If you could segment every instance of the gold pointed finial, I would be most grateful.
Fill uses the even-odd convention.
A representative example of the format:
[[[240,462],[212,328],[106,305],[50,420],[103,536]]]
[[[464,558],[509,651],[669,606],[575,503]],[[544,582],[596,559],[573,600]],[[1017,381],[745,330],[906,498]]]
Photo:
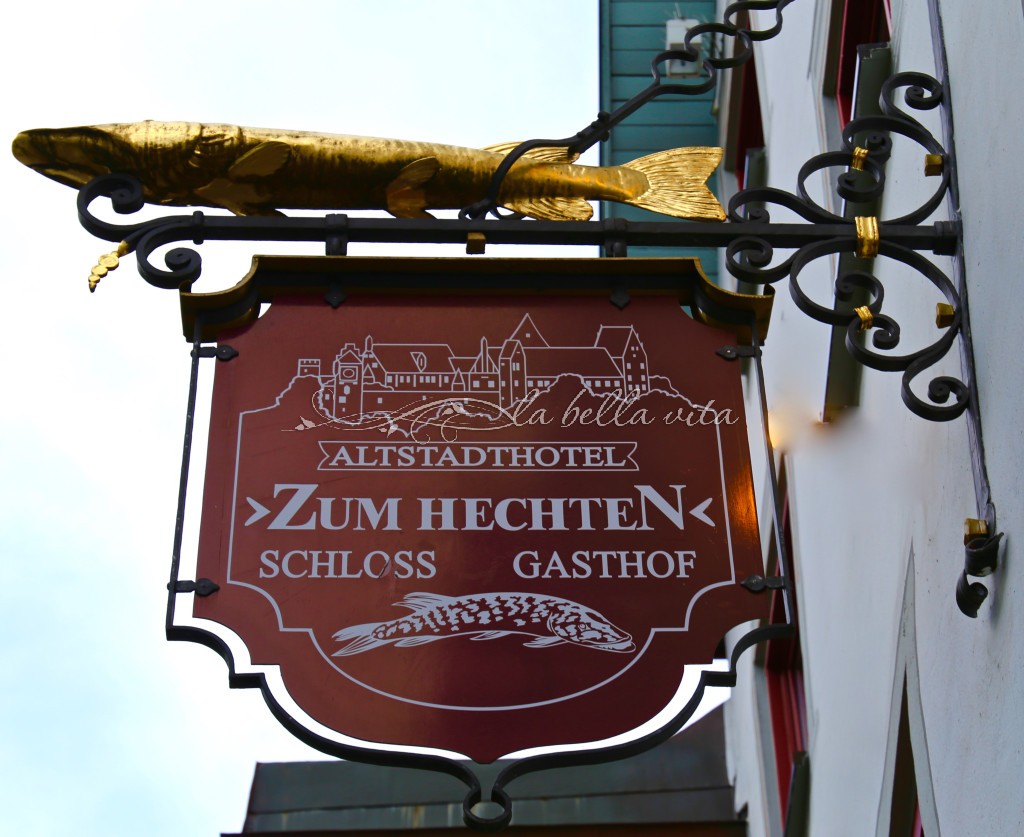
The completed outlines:
[[[88,280],[90,293],[95,292],[100,280],[110,272],[118,267],[120,262],[120,257],[127,255],[130,251],[130,247],[125,241],[121,241],[116,250],[103,255],[99,258],[98,262],[92,269]]]

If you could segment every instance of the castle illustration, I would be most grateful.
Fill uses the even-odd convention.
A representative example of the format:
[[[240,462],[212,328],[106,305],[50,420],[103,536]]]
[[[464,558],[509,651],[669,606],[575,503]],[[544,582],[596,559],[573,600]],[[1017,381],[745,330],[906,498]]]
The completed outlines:
[[[297,377],[316,377],[319,387],[317,406],[331,419],[351,419],[354,415],[403,409],[418,402],[464,397],[489,401],[508,411],[531,392],[549,390],[561,376],[574,376],[594,395],[649,393],[650,383],[647,354],[633,326],[600,326],[592,346],[551,346],[527,314],[504,342],[492,344],[483,336],[475,356],[457,356],[448,344],[379,343],[368,335],[361,350],[355,343],[346,343],[334,358],[328,371],[321,368],[321,359],[298,359]]]

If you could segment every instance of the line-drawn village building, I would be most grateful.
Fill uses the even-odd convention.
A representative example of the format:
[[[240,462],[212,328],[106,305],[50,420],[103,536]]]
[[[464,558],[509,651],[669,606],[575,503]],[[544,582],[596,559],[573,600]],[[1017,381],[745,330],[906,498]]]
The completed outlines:
[[[500,343],[491,343],[482,336],[476,355],[458,357],[448,344],[379,343],[368,335],[361,350],[355,343],[346,343],[332,361],[329,371],[322,370],[321,359],[299,358],[297,376],[319,379],[318,406],[330,419],[353,419],[357,414],[397,410],[422,402],[445,398],[473,398],[492,402],[507,410],[532,393],[548,390],[560,377],[573,376],[593,395],[645,395],[651,388],[647,354],[633,326],[600,326],[592,346],[551,346],[541,334],[527,313],[513,332]]]

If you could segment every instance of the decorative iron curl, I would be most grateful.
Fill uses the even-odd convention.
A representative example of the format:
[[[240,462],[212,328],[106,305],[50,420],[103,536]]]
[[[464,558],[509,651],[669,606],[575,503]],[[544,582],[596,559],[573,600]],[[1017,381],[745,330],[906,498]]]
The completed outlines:
[[[889,225],[920,224],[932,214],[941,204],[948,193],[951,175],[947,163],[947,155],[944,148],[924,129],[913,122],[907,122],[893,117],[873,116],[851,121],[847,127],[853,126],[862,130],[887,131],[905,136],[919,143],[927,154],[933,154],[942,158],[943,164],[937,185],[930,196],[918,207],[898,218],[880,219],[880,223]],[[858,198],[840,193],[843,197],[854,202],[860,202]],[[870,153],[865,164],[874,162]]]
[[[886,185],[884,166],[891,152],[891,142],[885,134],[897,133],[917,142],[926,152],[946,158],[945,151],[935,138],[916,122],[890,116],[868,116],[851,121],[844,131],[844,143],[849,150],[826,152],[815,156],[801,166],[797,180],[797,195],[772,187],[754,187],[737,192],[729,202],[729,219],[739,223],[755,219],[753,212],[758,209],[757,221],[767,222],[770,217],[765,207],[750,206],[764,203],[778,205],[813,223],[849,223],[849,219],[828,210],[811,197],[806,184],[811,176],[823,170],[850,167],[855,136],[868,131],[868,156],[862,161],[862,171],[844,171],[836,176],[835,189],[840,198],[851,203],[866,203],[880,199]],[[950,174],[947,166],[943,166],[943,171],[936,188],[926,201],[910,212],[897,218],[879,220],[881,224],[891,226],[919,224],[934,212],[948,192]]]
[[[771,266],[774,256],[774,249],[769,241],[763,238],[752,236],[744,236],[729,243],[726,248],[726,265],[729,272],[741,281],[753,285],[774,283],[788,276],[791,271],[793,256],[776,266]]]
[[[986,600],[989,591],[985,585],[979,582],[970,582],[969,576],[986,577],[992,574],[998,567],[999,549],[1003,532],[971,539],[965,546],[965,566],[959,577],[956,589],[956,602],[962,613],[971,618],[976,618],[981,604]],[[990,528],[994,528],[994,521],[988,521]]]
[[[763,41],[774,37],[780,33],[783,21],[782,16],[782,11],[793,0],[782,0],[782,2],[775,2],[771,0],[740,0],[726,7],[723,13],[723,17],[727,24],[738,28],[738,24],[731,19],[735,18],[737,22],[741,14],[751,11],[776,11],[776,17],[774,25],[768,29],[760,30],[743,30],[753,41]]]
[[[826,210],[815,202],[774,187],[753,187],[738,192],[729,200],[728,219],[736,224],[754,221],[765,224],[771,221],[769,208],[760,204],[773,204],[789,210],[813,224],[823,224],[834,223],[847,224],[847,220]],[[813,164],[813,159],[804,168]]]
[[[133,224],[119,225],[102,220],[92,213],[91,205],[98,197],[110,198],[113,210],[121,215],[139,211],[145,202],[142,184],[133,176],[115,173],[95,178],[80,190],[77,200],[78,217],[83,227],[97,237],[116,242],[123,241],[127,246],[127,252],[135,252],[140,274],[151,284],[164,289],[178,289],[192,284],[201,274],[202,258],[196,251],[185,248],[175,248],[165,255],[166,270],[153,266],[149,259],[154,250],[173,241],[182,240],[182,231],[187,231],[197,245],[203,242],[204,213],[196,212],[189,216],[170,216],[160,219]]]
[[[128,230],[135,229],[137,225],[127,227],[108,223],[96,218],[89,211],[90,204],[98,197],[106,197],[110,199],[115,212],[122,214],[130,214],[138,211],[143,207],[145,200],[142,184],[133,176],[118,174],[110,174],[95,178],[81,188],[77,197],[77,205],[79,220],[83,227],[94,236],[114,241]]]
[[[203,231],[206,215],[197,210],[190,217],[180,219],[180,223],[170,223],[150,228],[140,237],[136,249],[136,256],[140,272],[151,284],[164,289],[175,289],[189,287],[199,278],[202,268],[202,258],[197,251],[182,247],[172,249],[165,255],[164,260],[167,270],[155,267],[150,260],[152,253],[161,246],[180,240],[183,228],[188,231],[195,244],[203,244]]]
[[[915,110],[933,110],[945,100],[945,91],[943,85],[935,78],[923,73],[907,71],[893,75],[882,84],[880,102],[883,113],[890,116],[898,116],[909,121],[916,121],[896,104],[895,95],[899,89],[906,88],[904,100],[909,107]]]
[[[80,224],[90,233],[99,238],[114,242],[127,241],[138,234],[143,224],[121,225],[106,222],[92,214],[91,205],[97,198],[104,197],[109,199],[115,212],[119,214],[130,214],[138,211],[144,206],[145,200],[142,184],[136,177],[124,174],[109,174],[96,177],[80,189],[77,198],[77,211]]]
[[[839,238],[815,243],[801,248],[791,259],[789,289],[798,308],[813,319],[830,325],[846,327],[845,344],[848,352],[861,364],[879,371],[903,372],[901,395],[906,406],[919,417],[934,421],[949,421],[962,414],[970,402],[969,389],[963,381],[950,376],[937,377],[928,384],[928,400],[921,399],[912,389],[913,380],[944,358],[952,347],[960,332],[961,315],[959,294],[952,281],[928,259],[912,250],[881,239],[878,256],[893,258],[910,267],[929,281],[940,291],[953,310],[952,320],[939,339],[924,348],[902,355],[888,354],[900,344],[900,327],[897,321],[881,313],[885,287],[876,277],[856,270],[840,275],[836,285],[836,294],[840,299],[849,298],[850,291],[856,288],[866,290],[872,299],[864,306],[872,318],[867,326],[861,316],[853,312],[815,303],[804,291],[799,280],[800,273],[810,262],[827,255],[852,250],[853,238]],[[871,331],[871,347],[863,346],[857,336],[863,330]]]
[[[901,135],[920,145],[924,152],[942,158],[943,166],[934,191],[921,205],[900,217],[879,220],[882,227],[891,226],[920,224],[936,210],[949,192],[951,173],[946,150],[927,129],[898,106],[895,101],[897,91],[907,87],[904,100],[912,108],[929,110],[944,101],[944,89],[937,80],[924,74],[907,72],[895,75],[884,84],[881,99],[882,115],[861,117],[850,121],[843,131],[844,150],[824,152],[810,159],[799,170],[795,194],[771,187],[756,187],[740,191],[729,202],[729,220],[738,223],[755,220],[766,223],[771,219],[768,210],[756,204],[776,204],[813,223],[848,223],[848,219],[827,209],[812,198],[806,184],[810,177],[824,170],[839,168],[848,169],[836,175],[835,194],[849,203],[866,203],[878,200],[883,193],[885,185],[884,165],[890,157],[892,148],[891,134]],[[852,155],[859,136],[868,151],[859,171],[850,170]],[[729,271],[745,281],[751,281],[734,272],[730,262]]]
[[[912,389],[913,380],[948,354],[960,332],[961,322],[960,296],[952,281],[930,260],[911,249],[880,239],[878,255],[898,260],[926,278],[940,291],[953,311],[952,320],[939,339],[924,348],[902,355],[889,354],[900,344],[901,332],[899,322],[881,312],[885,295],[883,283],[875,276],[858,270],[844,272],[836,280],[834,291],[837,300],[848,301],[856,290],[865,292],[869,299],[860,309],[871,318],[867,327],[864,318],[849,308],[816,303],[801,287],[800,274],[809,263],[829,255],[853,251],[856,237],[851,229],[848,234],[818,241],[801,247],[786,260],[773,267],[774,249],[768,239],[752,236],[737,237],[726,248],[726,267],[737,279],[750,284],[772,284],[788,277],[790,293],[796,305],[804,314],[822,323],[846,329],[845,344],[848,352],[861,364],[880,371],[902,372],[902,398],[907,407],[918,416],[934,421],[949,421],[961,415],[970,403],[969,387],[958,378],[943,376],[933,379],[928,386],[928,400],[921,399]],[[864,329],[871,332],[871,347],[862,345],[859,336]],[[765,211],[753,209],[747,214],[763,216]]]

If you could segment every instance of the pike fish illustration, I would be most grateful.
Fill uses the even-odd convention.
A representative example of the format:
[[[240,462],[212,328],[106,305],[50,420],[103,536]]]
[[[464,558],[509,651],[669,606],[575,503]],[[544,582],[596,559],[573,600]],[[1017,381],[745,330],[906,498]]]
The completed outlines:
[[[422,142],[184,122],[144,122],[23,131],[13,140],[13,156],[30,168],[65,185],[80,188],[101,173],[133,174],[143,185],[145,201],[158,205],[218,207],[243,215],[273,215],[284,209],[337,210],[383,209],[400,218],[430,217],[428,209],[458,209],[482,198],[497,167],[517,142],[476,149]],[[645,156],[624,165],[598,167],[575,164],[564,149],[538,148],[517,161],[504,180],[498,201],[507,208],[539,220],[587,220],[592,216],[591,200],[617,201],[682,218],[725,220],[724,210],[704,183],[721,160],[721,148],[694,147],[673,149]]]
[[[400,647],[416,646],[456,636],[470,635],[473,640],[489,640],[517,633],[536,637],[523,645],[529,648],[539,648],[567,644],[607,651],[626,653],[636,650],[631,635],[618,628],[598,612],[578,603],[557,597],[516,592],[473,594],[456,597],[418,592],[408,595],[396,605],[409,608],[413,613],[393,620],[356,625],[338,630],[332,638],[343,645],[332,656],[351,656],[390,644]]]

